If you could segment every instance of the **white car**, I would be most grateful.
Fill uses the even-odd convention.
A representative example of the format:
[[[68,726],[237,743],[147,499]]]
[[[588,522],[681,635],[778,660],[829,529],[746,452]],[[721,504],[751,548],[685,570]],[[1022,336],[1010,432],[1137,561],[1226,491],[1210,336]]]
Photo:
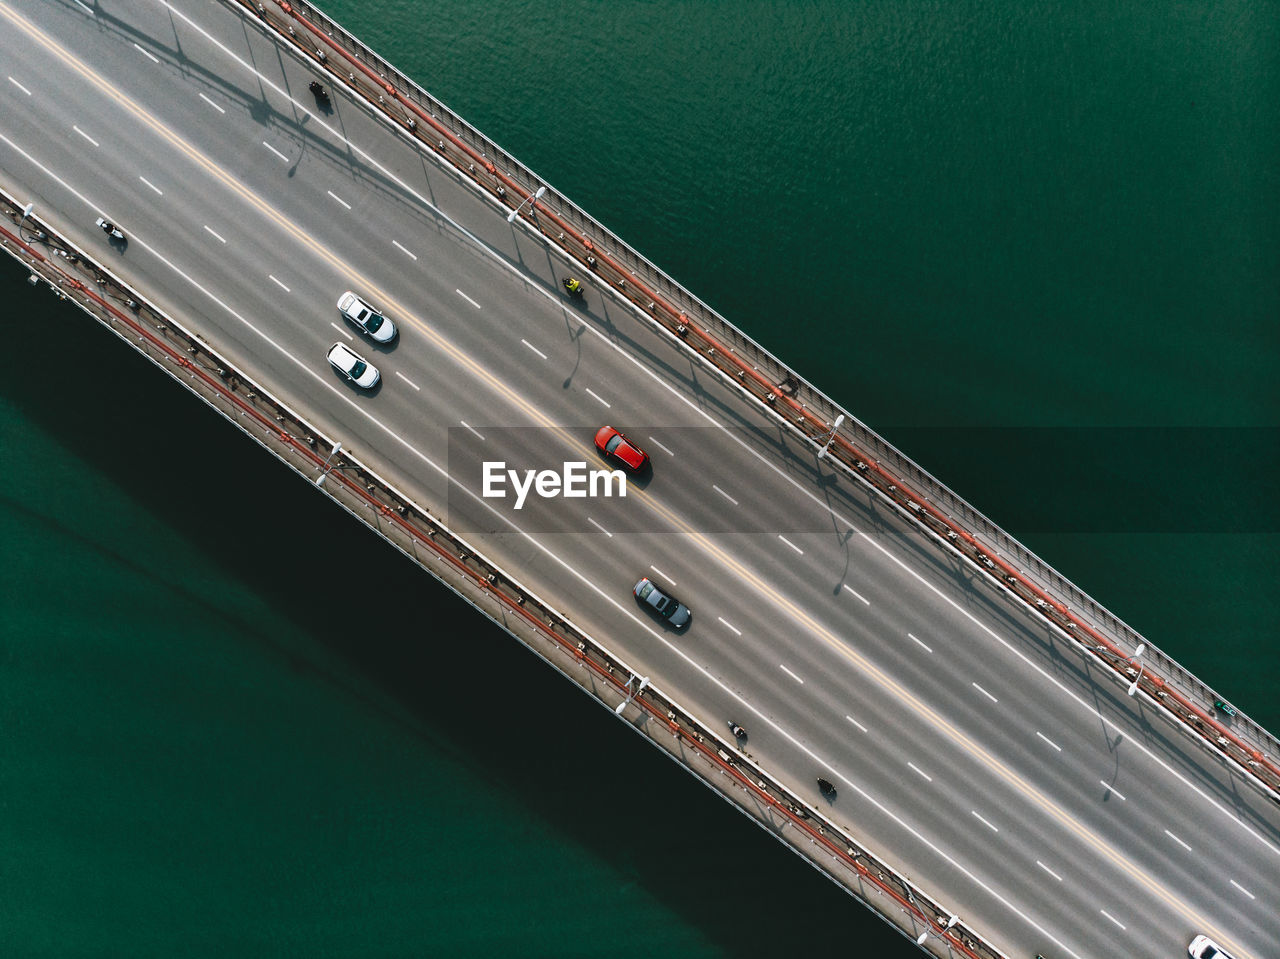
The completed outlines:
[[[397,330],[393,323],[352,291],[345,291],[337,302],[338,309],[348,319],[369,335],[371,339],[379,343],[388,343],[396,336]]]
[[[369,390],[379,382],[380,377],[379,370],[342,343],[334,343],[328,352],[328,359],[331,365],[359,387]]]
[[[1231,955],[1207,937],[1203,935],[1197,935],[1188,946],[1188,952],[1192,959],[1234,959]]]

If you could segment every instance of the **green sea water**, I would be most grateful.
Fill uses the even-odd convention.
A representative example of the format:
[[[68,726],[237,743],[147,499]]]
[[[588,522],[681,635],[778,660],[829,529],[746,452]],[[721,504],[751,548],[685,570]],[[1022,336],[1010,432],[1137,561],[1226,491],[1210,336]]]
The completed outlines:
[[[1276,509],[1270,502],[1280,363],[1280,173],[1280,23],[1266,2],[1200,4],[944,2],[389,2],[342,0],[329,11],[543,175],[1264,723],[1280,728]],[[843,951],[855,940],[905,958],[914,950],[502,636],[94,327],[7,268],[0,272],[12,339],[42,325],[59,333],[45,362],[17,364],[0,380],[1,578],[0,938],[6,955],[668,955],[681,957]],[[410,600],[392,610],[370,604],[368,629],[354,637],[328,613],[328,597],[369,581]],[[1185,427],[1183,458],[1124,458],[1117,428]],[[1155,494],[1185,511],[1134,523],[1134,504]],[[1026,428],[1062,428],[1045,451],[1029,451]]]

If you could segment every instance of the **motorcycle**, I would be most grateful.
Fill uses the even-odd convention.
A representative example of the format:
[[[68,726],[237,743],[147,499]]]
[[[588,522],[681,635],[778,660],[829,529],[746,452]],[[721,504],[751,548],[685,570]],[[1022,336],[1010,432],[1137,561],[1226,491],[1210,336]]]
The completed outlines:
[[[728,725],[735,738],[740,741],[744,741],[748,738],[746,728],[733,721],[729,721]]]
[[[95,224],[106,233],[110,239],[114,239],[120,241],[125,241],[125,235],[119,228],[109,221],[102,217],[98,217]]]
[[[321,84],[314,80],[309,83],[309,90],[314,96],[318,104],[327,108],[330,104],[330,98],[329,94]]]
[[[561,280],[564,287],[570,296],[576,299],[582,299],[584,295],[585,289],[578,279],[571,277],[566,277]]]

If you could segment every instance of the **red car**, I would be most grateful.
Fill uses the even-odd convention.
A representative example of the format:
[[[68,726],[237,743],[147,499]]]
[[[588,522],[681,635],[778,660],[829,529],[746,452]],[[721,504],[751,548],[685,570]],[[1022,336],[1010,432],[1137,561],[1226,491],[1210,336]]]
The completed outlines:
[[[649,459],[648,454],[631,443],[624,434],[610,426],[603,426],[597,432],[594,439],[596,447],[605,456],[615,458],[634,472],[640,472],[648,463]]]

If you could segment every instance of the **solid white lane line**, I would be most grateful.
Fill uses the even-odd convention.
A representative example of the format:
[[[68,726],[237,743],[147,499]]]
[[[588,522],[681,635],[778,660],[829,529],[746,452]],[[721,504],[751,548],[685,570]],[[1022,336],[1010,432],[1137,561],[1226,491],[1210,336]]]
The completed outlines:
[[[1101,914],[1112,922],[1121,929],[1127,928],[1115,918],[1108,913],[1104,910],[1100,910]]]
[[[1036,735],[1056,750],[1061,752],[1061,747],[1037,730]]]
[[[288,162],[288,157],[283,153],[265,141],[262,141],[262,145],[278,156],[282,161]]]
[[[455,288],[455,292],[466,300],[478,309],[482,309],[481,304],[480,304],[461,290]]]
[[[718,486],[713,484],[712,488],[725,498],[730,501],[733,505],[738,506],[739,504],[737,500],[732,497],[726,492]]]
[[[12,76],[8,76],[8,80],[14,85],[27,95],[31,97],[31,91],[24,86],[12,77]]]
[[[982,823],[990,828],[993,832],[999,832],[999,829],[975,811],[971,811],[972,815],[979,819]]]
[[[797,675],[786,667],[785,665],[779,664],[779,668],[798,683],[804,686],[804,681]]]
[[[216,239],[221,242],[225,244],[227,241],[220,235],[214,231],[208,226],[204,225],[203,229]]]
[[[1042,862],[1036,859],[1036,865],[1060,882],[1062,881],[1062,877],[1057,874]]]
[[[1103,780],[1098,781],[1109,791],[1115,794],[1120,800],[1125,801],[1126,797],[1112,786]]]
[[[282,289],[286,292],[291,292],[290,289],[273,275],[269,275],[269,279],[275,283]]]
[[[1256,900],[1256,896],[1233,879],[1229,882],[1252,900]]]
[[[846,584],[843,584],[843,588],[865,604],[869,606],[871,602],[856,591]]]
[[[74,124],[72,129],[86,140],[96,147],[100,147],[100,144]]]
[[[908,632],[908,637],[928,652],[932,653],[932,649],[926,644],[912,634]]]
[[[914,771],[927,781],[932,783],[932,778],[917,767],[913,763],[909,762],[906,764]]]
[[[600,524],[590,517],[587,517],[588,522],[590,523],[602,532],[604,532],[608,537],[612,538],[613,534],[611,533]]]
[[[76,4],[81,7],[84,11],[92,16],[94,14],[94,10],[86,4],[81,1],[83,0],[75,0]]]
[[[736,634],[740,636],[742,635],[740,630],[739,630],[731,624],[721,617],[716,618],[725,626]]]
[[[584,388],[586,392],[607,408],[611,408],[611,404],[604,399],[589,388]]]
[[[351,205],[331,191],[327,190],[327,194],[334,200],[342,205],[348,210],[352,209]]]
[[[650,435],[648,438],[652,443],[669,455],[674,456],[674,452]]]
[[[677,584],[671,578],[656,567],[651,565],[649,568],[662,577],[665,582],[673,588],[675,588]]]
[[[144,177],[139,176],[139,180],[159,195],[163,195],[162,191]]]
[[[994,703],[998,703],[998,699],[993,695],[975,682],[971,683],[971,685],[980,692],[987,697]]]
[[[485,437],[464,421],[460,420],[460,424],[476,436],[483,441]]]
[[[793,543],[780,534],[777,536],[781,541],[790,547],[799,554],[803,556],[804,551]]]
[[[330,326],[340,334],[345,337],[350,341],[354,339],[354,337],[342,327],[331,321]]]
[[[857,727],[862,732],[867,732],[867,727],[855,720],[850,716],[846,715],[845,717],[847,721],[848,721]]]
[[[542,358],[547,360],[547,355],[537,348],[533,346],[530,342],[522,338],[521,343],[523,344]]]
[[[143,48],[138,43],[133,43],[133,46],[140,52],[154,63],[158,64],[160,62],[158,58]]]
[[[418,260],[418,256],[412,252],[396,240],[392,240],[393,244],[403,252],[414,260]]]
[[[1189,852],[1193,851],[1192,850],[1191,846],[1170,831],[1166,829],[1163,832]]]
[[[223,107],[203,93],[202,92],[198,95],[207,103],[222,114],[226,114],[226,110]]]
[[[420,391],[420,387],[408,378],[398,371],[393,371],[395,375],[416,390]]]

